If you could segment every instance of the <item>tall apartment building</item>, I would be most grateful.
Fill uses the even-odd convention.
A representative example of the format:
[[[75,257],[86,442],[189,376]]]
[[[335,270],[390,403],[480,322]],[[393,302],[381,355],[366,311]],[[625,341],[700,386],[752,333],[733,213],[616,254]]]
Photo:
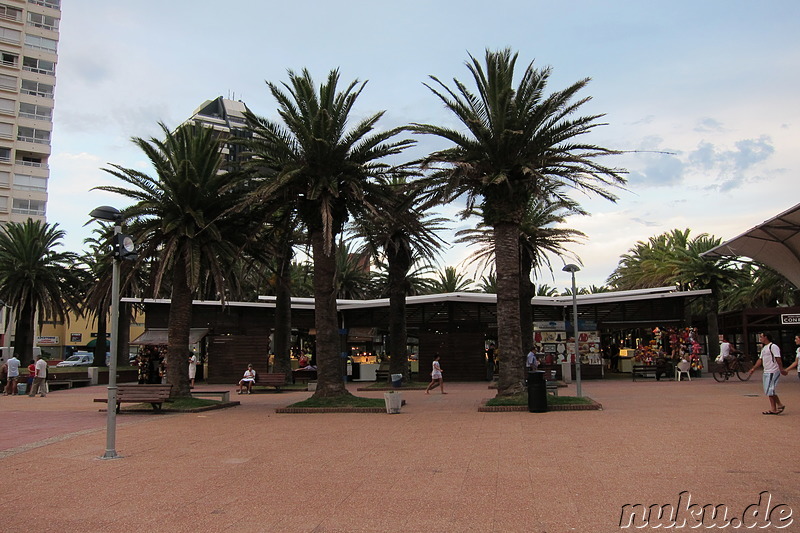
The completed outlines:
[[[245,129],[246,123],[244,116],[247,106],[242,102],[218,97],[212,100],[208,100],[201,104],[185,122],[198,124],[235,137],[250,137],[249,132]],[[235,161],[240,159],[243,148],[239,145],[227,143],[222,147],[222,153],[226,161]]]
[[[0,223],[11,221],[23,221],[29,218],[44,220],[46,211],[49,170],[48,160],[51,152],[51,139],[60,15],[60,0],[0,0]]]

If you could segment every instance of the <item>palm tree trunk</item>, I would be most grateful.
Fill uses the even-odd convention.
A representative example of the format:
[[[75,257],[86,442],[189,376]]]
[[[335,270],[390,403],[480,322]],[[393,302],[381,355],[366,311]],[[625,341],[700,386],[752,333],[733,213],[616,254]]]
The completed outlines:
[[[497,283],[498,345],[500,361],[497,396],[512,395],[524,391],[523,383],[524,357],[521,340],[520,319],[520,291],[519,230],[516,224],[505,222],[494,224]]]
[[[534,285],[531,280],[532,262],[528,253],[521,251],[520,262],[521,266],[520,271],[520,321],[522,345],[523,353],[534,345],[533,340],[534,336],[533,327],[533,314],[531,300],[534,295]]]
[[[27,365],[33,358],[33,341],[35,314],[35,309],[30,300],[26,300],[17,317],[15,328],[14,345],[14,352],[23,365]]]
[[[410,268],[411,256],[407,249],[405,247],[387,254],[388,266],[388,279],[390,304],[389,317],[390,374],[402,374],[404,381],[408,382],[410,378],[407,349],[406,296],[407,281],[406,277]]]
[[[324,232],[320,229],[313,229],[311,234],[314,268],[314,277],[313,281],[315,305],[316,353],[318,384],[314,397],[334,397],[348,395],[343,379],[343,365],[340,353],[340,342],[337,319],[335,277],[336,268],[335,239],[327,253]]]
[[[291,257],[287,249],[286,253],[281,253],[278,259],[279,263],[278,267],[276,289],[276,303],[274,337],[274,355],[273,372],[285,374],[290,380],[291,365],[290,359],[291,323],[291,282],[290,269]]]
[[[192,294],[187,281],[185,261],[181,260],[184,256],[177,256],[173,270],[173,283],[168,322],[167,381],[172,386],[171,397],[176,398],[190,396],[188,373],[188,353],[192,308]]]
[[[106,359],[105,355],[108,347],[107,335],[108,329],[108,322],[107,317],[108,310],[107,306],[102,305],[100,310],[97,311],[97,335],[95,339],[94,356],[93,366],[102,367],[106,366]]]

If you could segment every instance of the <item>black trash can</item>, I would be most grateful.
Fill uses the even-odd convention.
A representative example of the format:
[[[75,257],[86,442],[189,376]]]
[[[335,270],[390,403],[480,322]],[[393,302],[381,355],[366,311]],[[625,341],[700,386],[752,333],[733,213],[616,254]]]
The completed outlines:
[[[529,412],[537,412],[535,413],[547,412],[547,396],[546,383],[544,378],[545,372],[543,371],[534,371],[528,373],[528,404]]]

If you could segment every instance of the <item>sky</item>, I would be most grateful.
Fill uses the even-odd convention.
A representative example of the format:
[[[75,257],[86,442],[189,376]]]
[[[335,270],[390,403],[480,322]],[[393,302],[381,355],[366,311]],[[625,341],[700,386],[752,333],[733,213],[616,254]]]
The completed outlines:
[[[276,119],[276,106],[264,82],[286,82],[288,70],[308,69],[320,83],[334,67],[340,69],[342,81],[368,81],[355,107],[353,120],[386,110],[378,127],[389,128],[414,122],[460,126],[424,84],[432,74],[452,86],[453,78],[470,83],[465,64],[470,54],[481,59],[486,49],[510,48],[519,54],[518,71],[529,65],[552,68],[548,89],[556,91],[586,77],[592,80],[581,95],[592,97],[580,114],[603,114],[602,123],[584,141],[627,153],[602,160],[604,164],[626,169],[628,182],[615,203],[577,193],[573,195],[591,215],[569,218],[568,225],[588,235],[583,244],[570,247],[583,264],[576,276],[578,286],[603,285],[623,255],[638,242],[676,228],[730,239],[799,202],[796,186],[800,160],[800,109],[796,89],[800,87],[799,2],[788,0],[756,2],[734,0],[610,1],[538,1],[409,0],[403,3],[361,0],[276,2],[272,0],[241,0],[232,4],[202,0],[62,1],[47,221],[66,231],[65,249],[80,251],[92,227],[87,213],[101,204],[124,208],[130,200],[92,188],[122,183],[102,170],[111,163],[151,172],[143,154],[129,139],[157,136],[159,120],[173,128],[188,118],[203,102],[220,96],[243,101],[254,113]],[[563,289],[572,282],[556,257],[553,276],[546,272],[536,281]],[[460,267],[471,250],[462,244],[443,249],[441,264]],[[447,145],[433,137],[415,136],[419,144],[407,154],[410,160]],[[437,213],[452,220],[452,232],[475,224],[457,219],[458,205],[442,206]]]

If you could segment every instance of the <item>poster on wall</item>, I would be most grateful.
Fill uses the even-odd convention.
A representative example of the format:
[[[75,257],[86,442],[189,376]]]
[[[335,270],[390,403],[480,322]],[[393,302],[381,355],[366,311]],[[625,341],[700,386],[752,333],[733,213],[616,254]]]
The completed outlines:
[[[82,333],[70,333],[70,342],[80,344],[82,341]]]

